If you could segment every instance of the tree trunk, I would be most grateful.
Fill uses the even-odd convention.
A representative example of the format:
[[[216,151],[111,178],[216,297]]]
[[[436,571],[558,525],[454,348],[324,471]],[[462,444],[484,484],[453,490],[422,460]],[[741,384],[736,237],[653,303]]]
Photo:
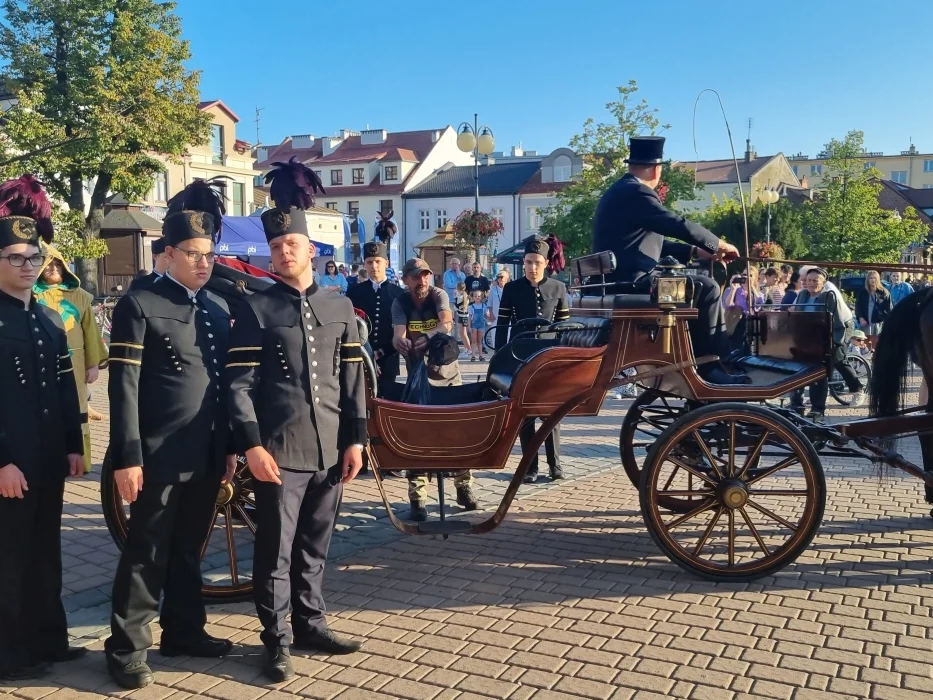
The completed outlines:
[[[98,173],[97,178],[91,197],[89,209],[85,219],[85,240],[91,240],[99,237],[104,213],[104,204],[112,182],[112,175],[108,173]],[[77,258],[75,262],[76,272],[82,283],[82,287],[94,296],[99,296],[98,281],[98,270],[99,264],[96,259]],[[83,181],[79,174],[73,174],[70,178],[70,184],[71,192],[68,203],[70,209],[84,211],[84,198]]]

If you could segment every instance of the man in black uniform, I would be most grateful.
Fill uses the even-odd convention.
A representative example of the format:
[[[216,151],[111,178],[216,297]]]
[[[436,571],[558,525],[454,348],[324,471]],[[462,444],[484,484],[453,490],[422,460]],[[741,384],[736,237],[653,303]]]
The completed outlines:
[[[61,520],[65,477],[83,475],[83,444],[78,396],[63,323],[59,313],[38,303],[32,293],[45,257],[39,250],[39,233],[51,243],[50,205],[38,182],[30,176],[0,184],[0,534],[0,681],[17,681],[40,677],[47,671],[48,662],[65,661],[78,657],[86,650],[69,647],[65,612],[62,603]]]
[[[215,237],[221,227],[222,201],[206,181],[195,182],[172,199],[163,227],[169,266],[164,277],[123,297],[114,309],[110,348],[111,464],[119,493],[130,506],[129,533],[113,583],[111,634],[105,645],[108,667],[116,682],[127,688],[143,688],[154,680],[145,659],[153,638],[148,624],[158,615],[160,593],[164,594],[160,618],[162,656],[221,657],[231,649],[230,641],[213,638],[205,631],[206,615],[201,593],[200,555],[212,518],[220,481],[230,479],[236,464],[229,438],[226,397],[221,375],[228,346],[230,316],[226,302],[202,288],[209,279],[213,265]]]
[[[149,274],[144,276],[135,278],[130,284],[128,291],[133,291],[138,289],[147,288],[153,284],[157,280],[162,278],[168,269],[168,261],[165,253],[166,247],[166,240],[164,236],[151,242],[151,247],[153,270]]]
[[[286,620],[290,608],[295,647],[345,655],[360,649],[361,643],[340,638],[327,627],[321,587],[325,562],[341,500],[342,484],[353,480],[362,466],[362,451],[366,438],[366,402],[362,350],[352,304],[346,297],[320,288],[314,280],[312,263],[314,252],[303,210],[312,205],[314,191],[321,188],[318,176],[296,160],[276,167],[266,176],[276,208],[263,213],[262,222],[280,282],[249,297],[236,319],[227,367],[227,379],[230,384],[230,411],[238,448],[245,453],[254,481],[258,525],[254,558],[254,595],[267,655],[264,673],[276,683],[295,675],[288,647],[293,635]]]
[[[393,344],[392,305],[395,300],[404,294],[404,289],[387,280],[388,255],[386,247],[382,242],[372,241],[363,246],[364,262],[369,278],[350,287],[346,293],[353,305],[366,313],[372,326],[369,342],[379,374],[379,396],[385,396],[385,386],[390,387],[395,384],[400,372],[400,357]]]
[[[663,162],[664,137],[649,136],[630,138],[629,172],[612,185],[601,197],[594,218],[593,252],[611,250],[616,254],[617,268],[612,278],[619,283],[634,283],[636,293],[648,293],[651,286],[652,272],[662,256],[672,256],[686,263],[692,257],[707,259],[717,257],[729,262],[738,257],[738,250],[705,228],[665,208],[655,191],[660,182]],[[723,340],[724,325],[719,286],[712,278],[697,275],[693,278],[695,286],[695,303],[700,317],[690,323],[694,351],[697,356],[709,354],[722,355],[726,352]],[[709,381],[719,384],[742,383],[746,378],[729,375],[715,365],[706,365],[701,370]],[[679,239],[682,243],[668,240],[664,237]]]
[[[509,328],[527,319],[543,319],[550,323],[569,320],[566,286],[558,280],[547,277],[545,273],[551,249],[543,239],[533,238],[526,243],[523,261],[524,277],[507,283],[502,294],[495,334],[495,343],[497,351],[507,343],[509,336]],[[550,478],[555,481],[564,478],[559,459],[559,424],[546,439],[545,446]],[[535,434],[535,419],[529,419],[521,428],[519,436],[523,450]],[[536,455],[524,479],[525,483],[533,483],[538,478],[538,460]],[[522,330],[534,330],[533,325],[513,330],[513,334]]]

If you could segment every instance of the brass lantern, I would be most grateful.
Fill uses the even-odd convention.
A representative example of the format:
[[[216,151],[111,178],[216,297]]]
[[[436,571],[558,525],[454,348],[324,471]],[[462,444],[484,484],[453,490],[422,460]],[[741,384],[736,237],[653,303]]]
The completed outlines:
[[[677,308],[688,304],[692,299],[692,281],[684,272],[685,266],[672,257],[666,257],[661,260],[656,267],[659,272],[652,281],[651,297],[653,302],[657,304],[662,313],[656,318],[659,330],[658,337],[661,342],[662,354],[672,354],[672,333],[675,322],[673,311]]]

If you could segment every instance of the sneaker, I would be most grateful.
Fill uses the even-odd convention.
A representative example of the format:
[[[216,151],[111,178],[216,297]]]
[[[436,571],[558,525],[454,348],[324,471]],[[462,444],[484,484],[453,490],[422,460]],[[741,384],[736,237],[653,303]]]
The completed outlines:
[[[472,490],[471,486],[466,484],[456,486],[456,502],[466,510],[471,511],[478,509],[478,503]]]
[[[865,402],[865,397],[863,391],[857,391],[853,396],[849,404],[850,407],[857,407],[862,406]]]

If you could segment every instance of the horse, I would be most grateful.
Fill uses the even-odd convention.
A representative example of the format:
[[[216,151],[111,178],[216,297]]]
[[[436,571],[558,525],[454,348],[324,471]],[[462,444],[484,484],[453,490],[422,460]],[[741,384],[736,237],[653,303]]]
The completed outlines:
[[[926,288],[909,295],[895,306],[885,321],[874,352],[869,405],[870,415],[874,417],[893,416],[904,408],[908,377],[910,370],[910,360],[920,368],[927,386],[933,388],[933,302],[933,288]],[[933,473],[933,435],[919,435],[924,469]],[[926,486],[926,501],[933,504],[933,487]],[[928,401],[926,411],[933,411],[933,403]]]
[[[391,240],[398,233],[398,227],[392,220],[395,212],[390,210],[387,215],[378,211],[379,220],[376,224],[375,229],[375,236],[384,244],[388,246]]]

